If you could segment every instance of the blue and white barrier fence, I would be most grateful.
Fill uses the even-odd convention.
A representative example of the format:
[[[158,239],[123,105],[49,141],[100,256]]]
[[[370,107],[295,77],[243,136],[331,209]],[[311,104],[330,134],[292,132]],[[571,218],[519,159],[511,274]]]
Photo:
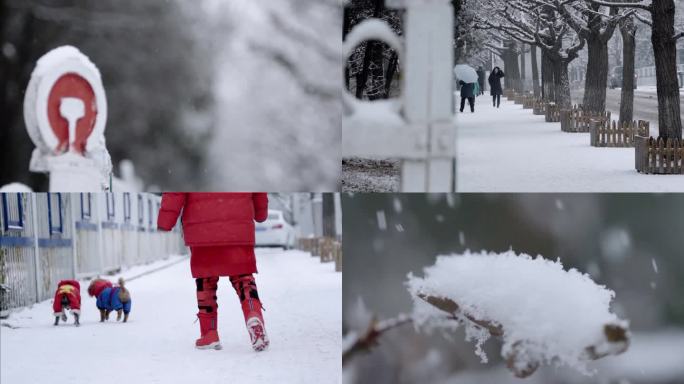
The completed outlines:
[[[5,316],[11,309],[21,307],[51,298],[58,280],[70,278],[84,279],[118,271],[124,268],[156,261],[174,254],[183,254],[187,252],[182,240],[179,226],[171,232],[157,232],[156,220],[160,205],[161,196],[147,193],[127,193],[0,193],[0,316]]]

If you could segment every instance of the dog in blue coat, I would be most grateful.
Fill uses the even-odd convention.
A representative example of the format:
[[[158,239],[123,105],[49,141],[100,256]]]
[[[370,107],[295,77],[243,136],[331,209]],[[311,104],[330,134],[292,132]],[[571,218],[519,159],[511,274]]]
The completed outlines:
[[[120,321],[123,313],[123,322],[127,322],[128,317],[131,310],[132,302],[130,292],[125,288],[123,278],[119,278],[119,286],[106,286],[97,296],[96,306],[100,310],[101,322],[108,320],[111,312],[116,311],[117,313],[117,321]]]

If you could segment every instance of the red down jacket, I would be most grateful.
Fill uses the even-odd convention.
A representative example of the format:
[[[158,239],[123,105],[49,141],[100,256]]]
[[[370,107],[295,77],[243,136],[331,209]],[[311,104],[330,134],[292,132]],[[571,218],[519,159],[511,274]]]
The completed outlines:
[[[255,226],[254,221],[262,222],[266,220],[268,213],[268,199],[266,193],[163,193],[162,201],[157,223],[160,230],[169,231],[174,227],[178,218],[181,214],[184,237],[186,245],[193,247],[243,245],[253,246],[255,242]]]

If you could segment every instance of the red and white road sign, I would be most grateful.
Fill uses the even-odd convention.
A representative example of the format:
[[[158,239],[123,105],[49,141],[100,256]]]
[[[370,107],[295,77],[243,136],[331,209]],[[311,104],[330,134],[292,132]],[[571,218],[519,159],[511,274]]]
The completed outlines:
[[[85,56],[74,47],[66,46],[50,51],[39,60],[30,81],[24,102],[24,114],[28,132],[36,146],[43,152],[57,155],[68,151],[82,155],[104,144],[104,131],[107,113],[106,97],[98,68]]]

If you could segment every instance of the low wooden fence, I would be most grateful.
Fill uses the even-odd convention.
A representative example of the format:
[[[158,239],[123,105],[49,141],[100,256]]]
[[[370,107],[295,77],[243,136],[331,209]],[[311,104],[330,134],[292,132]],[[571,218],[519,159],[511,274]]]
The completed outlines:
[[[649,121],[639,120],[640,121],[624,122],[620,125],[616,120],[609,123],[596,121],[591,124],[590,135],[590,145],[594,147],[635,147],[635,137],[638,136],[648,137],[650,125]]]
[[[297,248],[306,252],[310,252],[312,256],[319,257],[321,262],[335,262],[335,269],[338,273],[342,271],[342,249],[341,242],[333,238],[325,237],[315,237],[313,238],[300,238],[298,241]]]
[[[532,109],[534,106],[535,101],[536,101],[534,96],[532,95],[526,95],[523,99],[522,106],[523,104],[523,109]]]
[[[545,121],[548,122],[560,122],[560,110],[558,105],[553,102],[547,102],[545,106]]]
[[[661,138],[656,139],[652,137],[636,136],[635,141],[635,166],[637,171],[641,173],[652,174],[684,174],[684,142],[677,139],[669,139],[666,141]]]
[[[608,125],[611,120],[611,113],[608,111],[597,113],[583,110],[582,108],[575,105],[575,106],[568,110],[561,110],[560,113],[561,131],[566,132],[590,132],[592,124],[592,122],[597,122],[604,125]]]
[[[534,101],[532,109],[533,109],[533,115],[545,115],[546,107],[546,102],[542,99],[536,99]]]

